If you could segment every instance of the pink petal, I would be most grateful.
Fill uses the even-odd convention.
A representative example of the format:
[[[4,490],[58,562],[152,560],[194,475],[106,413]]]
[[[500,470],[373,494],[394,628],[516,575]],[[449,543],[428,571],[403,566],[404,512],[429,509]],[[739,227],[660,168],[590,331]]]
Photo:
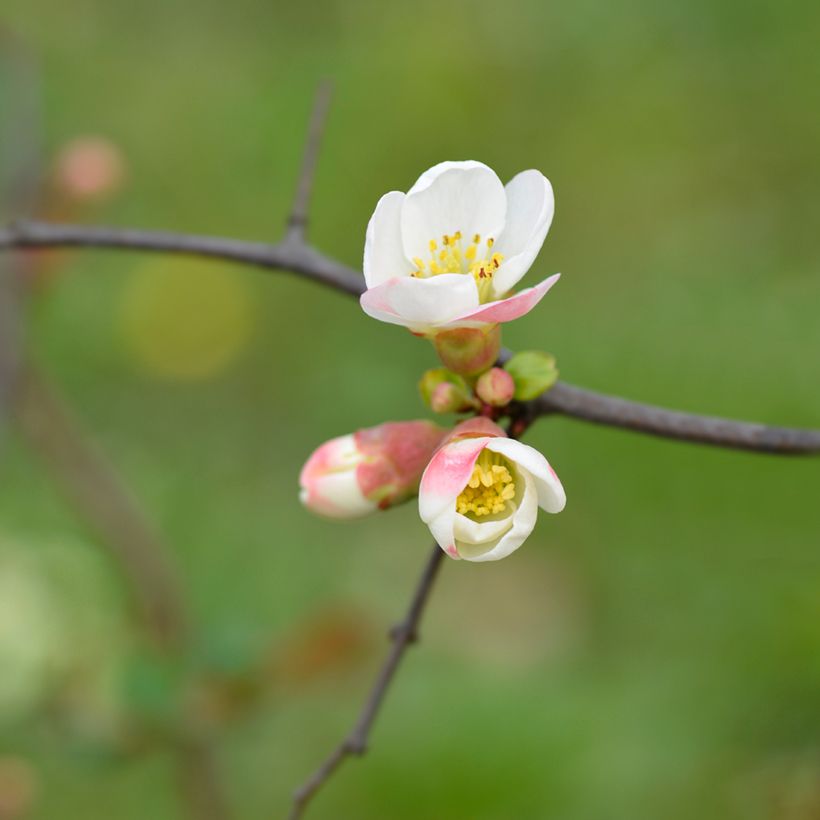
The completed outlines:
[[[446,444],[437,451],[426,468],[421,480],[419,492],[419,510],[421,519],[428,524],[449,506],[454,506],[455,500],[467,484],[480,453],[490,439],[486,437],[466,439]]]
[[[547,292],[560,278],[560,274],[555,274],[536,286],[524,290],[506,299],[486,304],[472,312],[458,317],[452,322],[461,322],[502,323],[511,321],[524,315],[534,308]]]

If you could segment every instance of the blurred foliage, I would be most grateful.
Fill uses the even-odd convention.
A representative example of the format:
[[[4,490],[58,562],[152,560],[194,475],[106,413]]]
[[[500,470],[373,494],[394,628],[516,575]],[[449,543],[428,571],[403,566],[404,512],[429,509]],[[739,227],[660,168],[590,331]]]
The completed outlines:
[[[816,225],[820,184],[820,4],[723,1],[542,4],[423,0],[410,4],[189,0],[5,0],[0,16],[42,59],[49,156],[86,133],[116,144],[128,173],[117,195],[60,215],[96,221],[264,239],[276,237],[287,213],[315,85],[327,75],[337,86],[312,208],[312,238],[331,254],[358,266],[368,217],[382,192],[409,187],[421,171],[441,159],[482,158],[505,178],[528,166],[544,170],[556,188],[557,217],[531,278],[560,270],[565,276],[537,310],[505,331],[510,347],[551,350],[568,381],[685,409],[806,426],[820,422],[820,242]],[[351,763],[316,802],[312,818],[621,818],[807,820],[820,816],[820,463],[689,447],[553,418],[538,423],[527,439],[546,453],[564,480],[570,503],[562,515],[543,520],[525,548],[498,565],[447,564],[424,625],[424,642],[403,668],[364,763]],[[382,650],[379,633],[400,614],[430,542],[412,506],[346,525],[311,519],[296,503],[296,477],[304,457],[323,439],[385,420],[424,416],[415,381],[434,362],[430,346],[363,316],[355,301],[284,274],[122,253],[90,252],[42,257],[44,274],[32,312],[31,343],[171,539],[201,632],[191,664],[207,682],[199,696],[219,719],[244,697],[258,710],[225,730],[222,754],[240,818],[282,816],[291,791],[347,729]],[[0,459],[0,697],[15,704],[0,725],[0,801],[33,818],[178,818],[173,763],[162,753],[122,755],[132,711],[160,718],[175,697],[175,670],[154,667],[127,628],[124,586],[13,432],[5,430]],[[20,700],[7,700],[20,675],[31,681]]]

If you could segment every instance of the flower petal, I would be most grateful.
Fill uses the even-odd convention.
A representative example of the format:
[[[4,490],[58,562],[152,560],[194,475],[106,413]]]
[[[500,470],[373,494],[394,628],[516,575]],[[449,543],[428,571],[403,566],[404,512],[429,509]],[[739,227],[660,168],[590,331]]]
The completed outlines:
[[[452,442],[442,447],[435,453],[422,476],[419,491],[419,511],[421,519],[428,524],[446,508],[451,506],[455,511],[455,501],[468,482],[480,453],[491,439],[487,437],[477,437]]]
[[[499,560],[506,557],[520,547],[533,530],[537,519],[538,502],[536,482],[533,476],[524,470],[519,470],[520,476],[525,482],[525,488],[518,507],[513,516],[512,525],[499,539],[475,546],[456,540],[456,547],[461,558],[468,561],[479,562]]]
[[[402,246],[400,220],[405,194],[397,191],[392,191],[381,197],[368,224],[364,251],[363,272],[368,287],[372,287],[397,276],[409,275],[414,268],[403,252]]]
[[[538,497],[538,505],[547,512],[557,513],[564,509],[566,502],[566,495],[562,485],[555,472],[542,454],[537,450],[516,440],[504,438],[489,439],[486,448],[502,455],[520,466],[521,470],[530,473],[535,481]]]
[[[377,503],[366,498],[360,488],[355,471],[329,473],[304,485],[300,492],[300,501],[313,512],[329,517],[338,518],[354,518],[364,516],[376,510]]]
[[[480,305],[474,278],[460,274],[443,274],[426,279],[411,277],[395,277],[366,291],[360,298],[360,303],[365,313],[379,320],[420,330],[445,325],[461,313],[473,311]]]
[[[503,233],[493,247],[506,258],[493,277],[493,292],[498,298],[506,293],[527,273],[543,244],[554,215],[554,197],[551,183],[538,170],[530,170],[517,174],[505,187],[507,199],[507,214]]]
[[[513,518],[518,506],[509,501],[509,513],[504,518],[477,521],[457,512],[455,518],[454,533],[459,542],[476,545],[485,545],[489,543],[498,541],[513,525]]]
[[[479,233],[483,238],[500,236],[504,228],[507,200],[503,185],[493,170],[478,161],[441,163],[426,171],[409,191],[402,206],[401,231],[405,255],[409,260],[414,257],[429,258],[429,240],[440,242],[443,235],[461,231],[466,238]]]
[[[511,321],[524,315],[534,308],[552,286],[559,280],[561,274],[555,274],[536,286],[523,290],[508,298],[482,305],[477,309],[469,313],[463,314],[451,320],[451,324],[490,323],[501,323]]]

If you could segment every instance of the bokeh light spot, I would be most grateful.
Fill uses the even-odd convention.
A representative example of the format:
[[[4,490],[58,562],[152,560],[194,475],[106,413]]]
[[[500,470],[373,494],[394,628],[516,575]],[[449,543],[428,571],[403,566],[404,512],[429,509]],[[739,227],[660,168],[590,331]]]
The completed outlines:
[[[236,360],[247,344],[253,327],[251,300],[243,276],[220,265],[196,260],[164,259],[153,260],[136,270],[126,288],[122,304],[122,329],[128,350],[141,369],[155,377],[173,380],[203,380],[217,376]]]

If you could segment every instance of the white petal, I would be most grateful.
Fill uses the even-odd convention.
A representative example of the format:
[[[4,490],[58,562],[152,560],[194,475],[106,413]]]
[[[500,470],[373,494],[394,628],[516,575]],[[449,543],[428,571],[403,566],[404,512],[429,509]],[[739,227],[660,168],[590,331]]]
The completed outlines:
[[[354,518],[366,515],[377,509],[377,503],[366,498],[362,493],[354,469],[342,472],[330,473],[312,482],[309,488],[303,488],[300,493],[300,500],[312,511],[329,517],[340,518]]]
[[[421,332],[427,329],[445,325],[458,316],[475,310],[479,304],[478,291],[473,277],[460,274],[443,274],[425,279],[410,277],[397,277],[368,290],[360,300],[363,310],[369,315],[379,320],[402,325]]]
[[[466,239],[477,233],[484,239],[499,236],[504,229],[507,199],[502,183],[490,168],[477,161],[462,162],[443,162],[423,174],[409,192],[402,206],[401,230],[405,255],[409,259],[416,257],[429,259],[429,243],[431,239],[440,243],[443,235],[461,231]]]
[[[543,244],[554,215],[554,197],[551,183],[537,170],[528,170],[517,175],[506,185],[507,207],[505,229],[493,248],[504,255],[504,261],[493,277],[493,298],[498,298],[507,292],[527,273]]]
[[[402,206],[406,195],[402,192],[392,191],[381,197],[369,222],[367,229],[363,265],[364,276],[368,287],[372,287],[397,276],[409,275],[413,268],[403,251],[400,222]]]
[[[539,506],[546,511],[552,513],[560,512],[566,504],[566,496],[562,485],[556,474],[542,454],[534,448],[513,439],[495,438],[488,441],[486,445],[487,449],[500,454],[517,464],[522,470],[532,474],[537,489]]]
[[[470,544],[479,545],[497,541],[508,531],[513,524],[513,516],[518,507],[511,502],[507,502],[509,513],[503,518],[496,520],[490,520],[476,521],[462,514],[456,513],[454,529],[455,536],[459,542]]]
[[[478,562],[499,560],[507,556],[520,547],[533,530],[537,519],[538,502],[537,497],[537,490],[534,479],[530,474],[520,469],[519,474],[526,484],[518,507],[515,512],[512,519],[512,525],[504,535],[493,541],[480,545],[473,545],[457,541],[456,545],[460,555],[465,560]]]
[[[454,534],[455,513],[455,504],[453,503],[441,512],[438,516],[427,522],[429,528],[434,539],[443,550],[454,559],[461,558],[456,547],[456,542]]]

